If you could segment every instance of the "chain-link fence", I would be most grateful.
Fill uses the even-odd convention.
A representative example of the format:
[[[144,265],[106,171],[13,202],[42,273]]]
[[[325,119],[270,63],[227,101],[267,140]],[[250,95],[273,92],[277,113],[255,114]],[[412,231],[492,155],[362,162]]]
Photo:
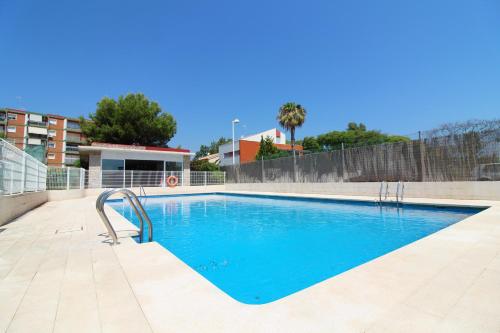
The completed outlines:
[[[454,132],[446,133],[436,131],[420,133],[420,139],[404,142],[358,147],[334,151],[299,155],[271,160],[264,160],[233,166],[223,167],[227,174],[226,182],[230,183],[301,182],[367,182],[390,181],[457,181],[500,180],[500,129],[487,130],[458,133]]]
[[[44,191],[46,187],[47,166],[6,141],[0,138],[0,195],[8,195],[29,192]]]

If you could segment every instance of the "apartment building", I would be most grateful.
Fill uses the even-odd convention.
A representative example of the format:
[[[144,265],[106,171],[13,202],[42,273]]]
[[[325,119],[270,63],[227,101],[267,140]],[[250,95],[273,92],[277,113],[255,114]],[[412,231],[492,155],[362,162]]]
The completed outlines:
[[[79,158],[78,146],[86,140],[81,132],[79,119],[70,118],[51,114],[43,114],[17,109],[7,108],[0,110],[0,131],[6,139],[20,149],[24,150],[28,153],[50,166],[57,167],[69,166],[74,165]]]

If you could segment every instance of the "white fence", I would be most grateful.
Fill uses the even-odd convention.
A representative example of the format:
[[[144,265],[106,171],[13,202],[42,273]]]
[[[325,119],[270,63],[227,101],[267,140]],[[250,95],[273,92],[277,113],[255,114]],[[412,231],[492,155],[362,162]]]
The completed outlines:
[[[190,186],[201,186],[216,185],[220,185],[225,184],[226,173],[221,171],[217,172],[217,171],[212,172],[202,171],[191,171],[190,174]]]
[[[65,168],[49,167],[47,174],[47,190],[58,190],[81,189],[85,189],[85,180],[86,170],[82,168],[78,168],[66,167]]]
[[[109,188],[152,187],[167,187],[167,181],[169,177],[173,176],[177,178],[177,186],[199,186],[220,185],[225,184],[225,172],[215,172],[193,171],[189,173],[189,178],[185,175],[183,171],[164,171],[122,170],[116,171],[104,170],[97,174],[93,174],[86,170],[79,168],[49,168],[47,179],[47,189],[52,190],[78,189],[91,188]]]
[[[31,156],[4,140],[0,138],[0,195],[8,195],[29,192],[46,191],[47,166]]]
[[[88,174],[87,177],[87,183],[89,188],[116,188],[121,187],[126,188],[143,186],[144,187],[166,187],[166,182],[169,176],[173,176],[177,178],[178,182],[178,186],[183,186],[184,182],[183,171],[149,171],[137,170],[115,171],[103,170],[101,173],[101,179],[99,183],[88,179]]]

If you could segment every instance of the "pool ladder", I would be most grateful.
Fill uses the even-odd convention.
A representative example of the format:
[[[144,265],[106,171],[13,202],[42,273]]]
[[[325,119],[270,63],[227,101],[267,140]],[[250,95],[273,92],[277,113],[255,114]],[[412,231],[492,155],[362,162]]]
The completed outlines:
[[[382,206],[383,202],[387,202],[387,201],[389,194],[389,183],[385,181],[380,182],[379,196],[378,203]],[[397,182],[396,195],[396,205],[399,206],[399,204],[403,202],[405,185],[403,181],[399,181]]]
[[[123,194],[133,209],[139,221],[139,239],[141,243],[143,240],[144,224],[144,220],[146,220],[148,227],[148,241],[151,242],[152,240],[153,229],[151,220],[144,209],[143,206],[135,194],[130,190],[123,188],[105,191],[99,195],[96,201],[96,209],[102,220],[107,230],[109,235],[113,241],[113,245],[118,244],[118,238],[116,232],[110,222],[104,210],[104,204],[107,199],[111,196],[118,193]]]

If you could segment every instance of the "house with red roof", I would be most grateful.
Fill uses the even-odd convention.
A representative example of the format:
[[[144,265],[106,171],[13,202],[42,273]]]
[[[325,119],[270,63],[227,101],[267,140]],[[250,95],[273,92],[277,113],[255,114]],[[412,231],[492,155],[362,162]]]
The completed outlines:
[[[259,149],[261,138],[265,138],[269,137],[273,140],[274,146],[283,151],[289,151],[292,149],[291,145],[286,143],[286,134],[275,128],[258,133],[243,137],[239,140],[235,140],[234,149],[234,164],[246,163],[254,161]],[[220,166],[233,165],[233,146],[232,142],[219,146],[219,154]],[[299,151],[303,150],[303,147],[299,145],[295,145],[295,150]]]

